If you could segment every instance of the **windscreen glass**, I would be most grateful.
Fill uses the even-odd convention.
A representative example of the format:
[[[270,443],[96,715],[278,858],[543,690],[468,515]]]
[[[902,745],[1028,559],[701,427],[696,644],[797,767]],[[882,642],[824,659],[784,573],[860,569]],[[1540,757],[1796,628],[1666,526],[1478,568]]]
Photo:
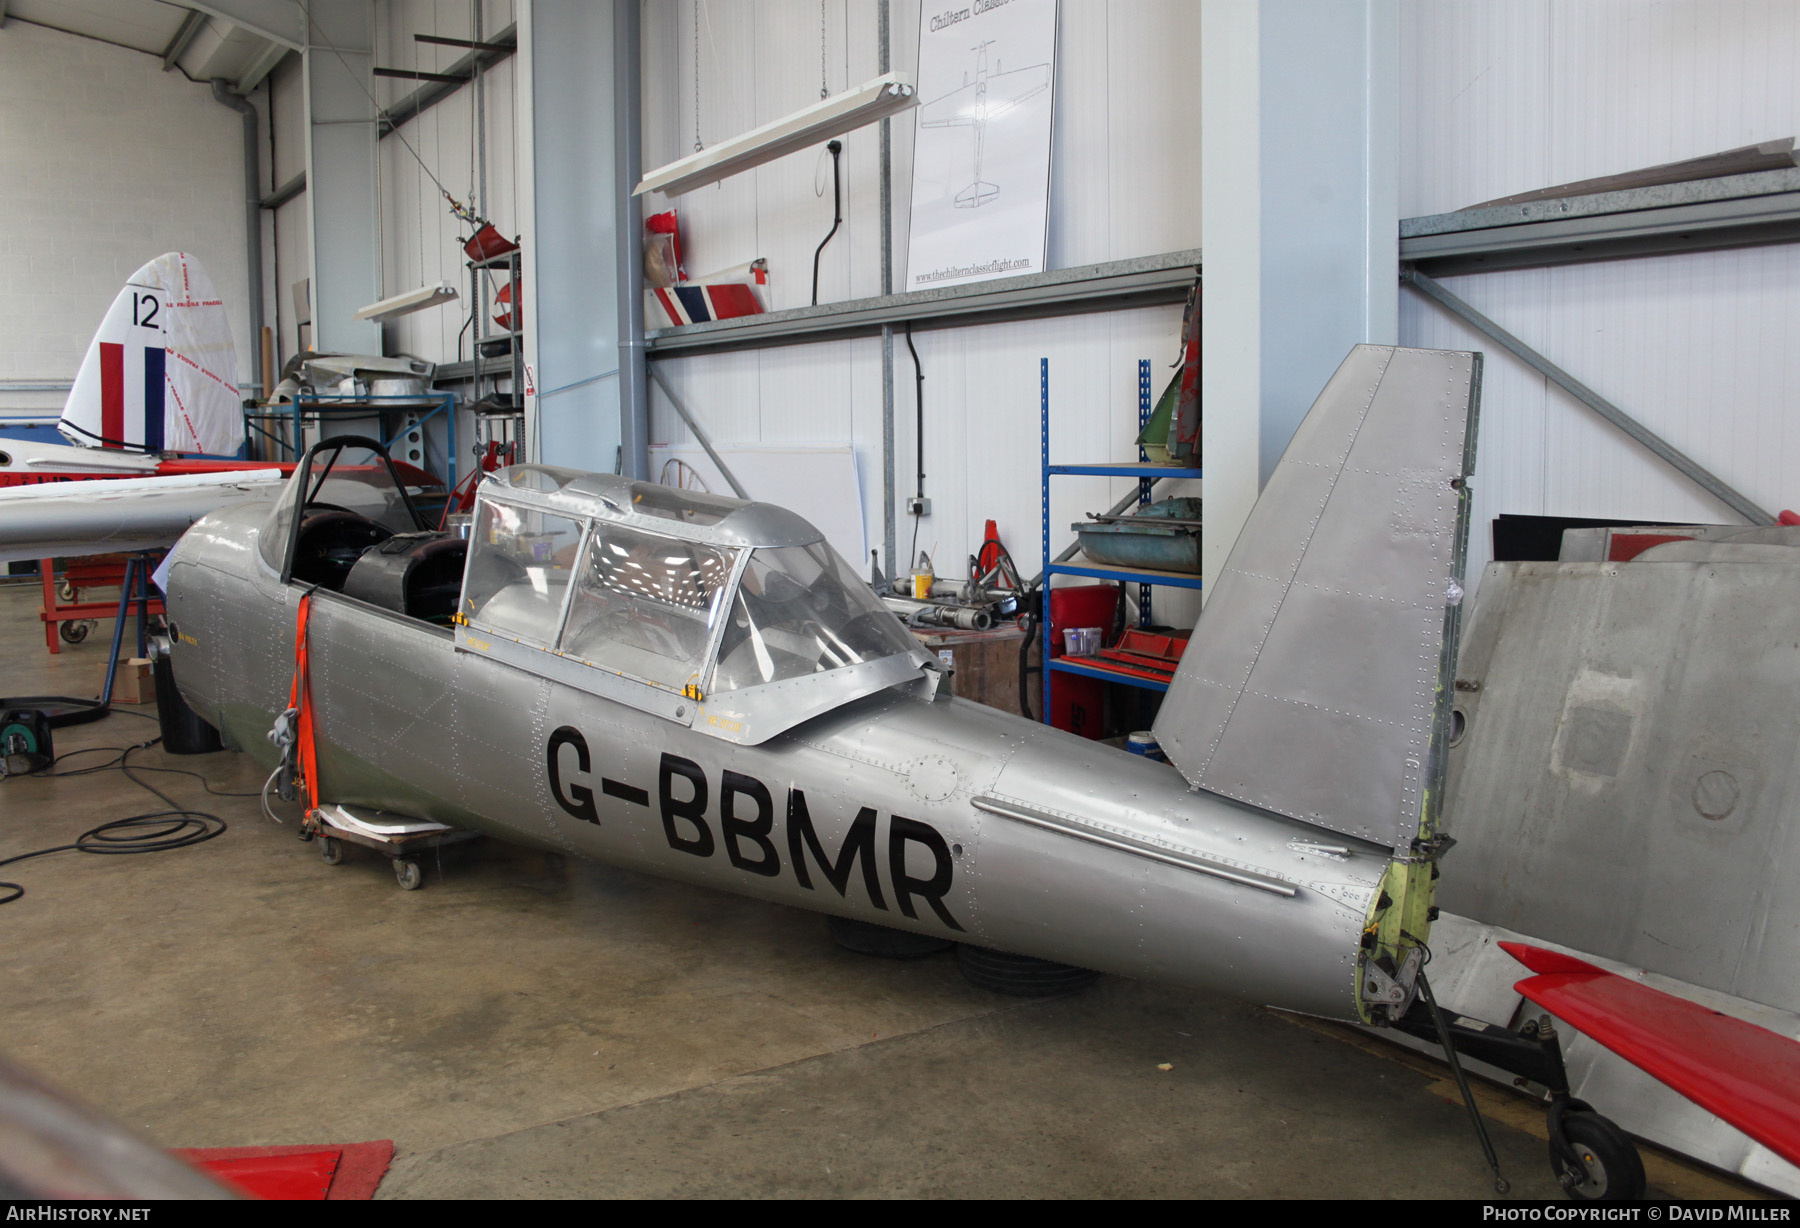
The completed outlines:
[[[493,500],[482,500],[474,525],[460,611],[470,624],[546,646],[555,642],[568,587],[578,554],[582,533],[581,521]]]
[[[381,453],[361,445],[348,444],[341,447],[321,447],[312,452],[305,467],[297,467],[285,485],[260,538],[259,547],[265,561],[278,571],[284,564],[295,508],[300,503],[310,510],[350,512],[370,520],[393,533],[413,532],[419,528]]]
[[[735,559],[735,552],[648,533],[600,520],[594,529],[576,579],[561,650],[566,655],[635,678],[679,690],[698,683]]]
[[[865,583],[823,542],[814,545],[755,550],[746,569],[725,629],[711,690],[721,692],[818,673],[916,650],[917,642]]]

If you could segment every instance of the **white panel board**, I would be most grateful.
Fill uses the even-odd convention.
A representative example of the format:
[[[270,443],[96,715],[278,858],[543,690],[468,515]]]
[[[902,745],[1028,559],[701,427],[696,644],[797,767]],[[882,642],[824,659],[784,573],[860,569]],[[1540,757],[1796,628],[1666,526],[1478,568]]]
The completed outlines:
[[[1774,0],[1719,6],[1695,0],[1545,0],[1499,6],[1474,0],[1403,0],[1401,23],[1401,215],[1446,212],[1503,195],[1718,151],[1800,131],[1800,81],[1790,68],[1800,55],[1800,7]],[[1450,278],[1447,286],[1761,504],[1780,509],[1800,500],[1793,478],[1800,452],[1788,405],[1800,364],[1789,339],[1800,320],[1800,247],[1778,246]],[[1663,520],[1732,521],[1730,513],[1521,363],[1410,292],[1402,297],[1401,344],[1487,352],[1469,575],[1478,577],[1491,549],[1490,521],[1501,513]]]
[[[1044,268],[1056,59],[1056,0],[1012,0],[1006,5],[922,11],[921,19],[911,216],[907,289],[933,288],[1038,272]]]

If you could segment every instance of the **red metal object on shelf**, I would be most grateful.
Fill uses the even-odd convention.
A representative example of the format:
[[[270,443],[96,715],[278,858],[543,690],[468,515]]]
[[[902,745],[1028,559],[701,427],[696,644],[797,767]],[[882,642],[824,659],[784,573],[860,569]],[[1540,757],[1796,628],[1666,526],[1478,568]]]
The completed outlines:
[[[1100,656],[1121,660],[1146,659],[1172,671],[1177,667],[1188,643],[1189,636],[1176,634],[1160,634],[1136,628],[1126,630],[1114,648],[1101,650]]]
[[[70,562],[60,579],[72,589],[74,600],[63,603],[58,593],[59,578],[55,572],[53,559],[40,559],[40,573],[43,589],[43,604],[39,617],[44,622],[48,651],[54,655],[60,654],[59,633],[61,624],[116,618],[118,611],[118,598],[82,601],[83,590],[106,588],[117,589],[123,583],[126,563],[124,555],[97,555]],[[146,612],[147,616],[162,615],[164,611],[162,600],[153,594]]]
[[[1101,650],[1096,657],[1083,661],[1091,668],[1128,675],[1132,677],[1167,683],[1172,680],[1188,642],[1188,637],[1179,635],[1165,635],[1134,628],[1126,630],[1116,645]]]
[[[1521,994],[1789,1161],[1800,1165],[1800,1043],[1761,1027],[1607,971],[1576,958],[1523,943],[1502,940],[1500,946],[1536,974],[1514,985]]]

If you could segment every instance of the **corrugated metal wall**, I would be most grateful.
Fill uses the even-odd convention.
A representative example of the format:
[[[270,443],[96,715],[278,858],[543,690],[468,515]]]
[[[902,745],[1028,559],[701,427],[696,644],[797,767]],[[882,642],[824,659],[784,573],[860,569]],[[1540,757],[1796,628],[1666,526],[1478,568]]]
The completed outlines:
[[[1800,6],[1778,0],[1748,0],[1724,5],[1696,0],[1406,0],[1402,11],[1401,216],[1441,213],[1511,193],[1695,156],[1800,132]],[[1766,507],[1800,504],[1800,432],[1790,408],[1800,366],[1793,340],[1800,318],[1800,247],[1782,246],[1450,278],[1450,288]],[[1485,350],[1488,360],[1475,491],[1479,532],[1471,544],[1471,576],[1489,556],[1488,522],[1499,512],[1729,522],[1736,517],[1523,365],[1410,291],[1401,300],[1402,344]]]
[[[1163,380],[1179,324],[1178,308],[1146,308],[1100,315],[916,332],[914,342],[924,374],[926,490],[933,512],[918,527],[918,549],[932,551],[944,574],[960,574],[965,556],[979,548],[985,519],[992,518],[1027,578],[1036,572],[1039,553],[1039,358],[1051,358],[1052,454],[1058,460],[1135,459],[1137,359],[1152,358]],[[865,533],[876,544],[882,533],[880,341],[869,338],[673,360],[659,364],[680,397],[718,442],[803,443],[850,442],[857,456]],[[1085,511],[1103,511],[1128,488],[1104,478],[1063,477],[1052,482],[1052,548],[1060,550]],[[917,459],[914,368],[903,336],[896,336],[896,486],[902,498],[914,489]],[[653,441],[684,444],[691,438],[658,390],[650,395]],[[899,528],[899,553],[909,555],[914,523],[903,516]],[[750,494],[779,502],[782,493],[751,490]]]
[[[1800,133],[1800,7],[1780,0],[1511,0],[1405,0],[1401,22],[1401,215],[1440,213],[1503,194]],[[1450,279],[1452,288],[1768,507],[1800,502],[1792,481],[1800,438],[1785,409],[1800,363],[1792,339],[1800,314],[1800,248],[1774,247]],[[991,515],[1019,554],[1036,558],[1037,357],[1052,357],[1054,450],[1060,459],[1129,458],[1135,421],[1135,360],[1173,358],[1180,312],[1167,308],[919,334],[926,375],[926,489],[935,507],[919,538],[949,560],[970,552]],[[1062,5],[1050,236],[1052,268],[1198,246],[1198,6],[1178,0],[1086,0]],[[1487,521],[1500,512],[1692,519],[1728,519],[1726,512],[1512,358],[1412,294],[1402,295],[1402,343],[1488,352],[1472,575],[1488,555]],[[696,128],[709,144],[813,101],[819,96],[821,8],[810,0],[678,0],[644,5],[645,165],[690,153]],[[847,442],[857,448],[869,536],[881,533],[879,345],[860,340],[668,361],[665,372],[721,442]],[[678,199],[691,272],[768,258],[774,308],[807,302],[813,248],[830,224],[828,168],[814,150]],[[386,292],[462,275],[454,225],[404,148],[382,141]],[[823,259],[820,296],[826,302],[880,291],[875,128],[846,138],[846,225]],[[876,74],[875,4],[825,0],[824,79],[833,92]],[[466,0],[398,0],[383,7],[382,62],[429,68],[442,62],[410,40],[414,31],[467,35]],[[516,230],[513,64],[495,70],[488,93],[489,211],[504,232]],[[461,94],[405,127],[407,138],[458,195],[471,183],[469,106]],[[409,316],[389,328],[389,349],[454,359],[464,305]],[[1102,480],[1060,479],[1053,522],[1059,549],[1074,518],[1116,496]],[[279,217],[284,354],[292,346],[290,283],[304,275],[304,236],[292,230],[297,201]],[[913,487],[911,363],[902,344],[897,353],[898,483],[902,496]],[[912,129],[908,118],[895,123],[895,268],[904,269]],[[276,82],[279,179],[296,169],[298,95]],[[893,64],[908,69],[916,59],[918,0],[894,2]],[[653,439],[681,443],[685,433],[653,392]],[[490,31],[512,20],[512,3],[486,0]]]
[[[383,296],[390,296],[444,279],[463,291],[463,300],[404,317],[384,327],[384,349],[440,361],[454,361],[467,312],[467,276],[459,239],[469,231],[454,219],[419,160],[458,198],[469,203],[474,195],[476,151],[472,138],[472,90],[466,87],[378,143]],[[411,37],[416,33],[470,39],[473,11],[469,0],[389,0],[377,9],[375,62],[388,67],[438,72],[465,55],[464,49],[420,44]],[[486,73],[487,211],[501,231],[510,236],[519,231],[516,207],[517,160],[516,59],[510,58]],[[282,361],[294,355],[297,343],[292,285],[308,277],[309,255],[306,196],[301,194],[276,212],[277,304],[277,352]],[[299,57],[289,57],[268,79],[275,109],[273,182],[277,187],[305,169],[303,79]],[[483,33],[491,35],[515,21],[513,0],[483,0]],[[411,93],[420,83],[398,78],[375,78],[374,93],[384,107]]]
[[[467,271],[460,243],[470,229],[451,215],[438,189],[402,142],[402,136],[453,196],[475,208],[477,151],[474,139],[474,88],[466,86],[380,142],[384,297],[446,280],[462,291],[460,301],[402,317],[384,326],[386,350],[450,362],[459,358],[459,335],[471,309]],[[390,0],[379,12],[376,62],[382,66],[438,72],[467,54],[465,49],[417,43],[414,33],[465,39],[472,38],[472,7],[468,0]],[[516,57],[508,58],[483,75],[486,143],[486,214],[508,238],[520,232],[515,190],[517,166]],[[514,21],[512,0],[484,0],[483,31],[488,37]],[[377,78],[374,89],[384,105],[411,93],[419,83],[398,78]],[[471,357],[464,337],[460,357]]]
[[[1159,387],[1178,345],[1180,308],[1170,306],[1029,323],[921,332],[914,337],[925,372],[926,491],[934,506],[917,535],[947,571],[980,544],[984,519],[993,518],[1028,576],[1038,555],[1038,358],[1051,358],[1054,455],[1065,460],[1135,459],[1137,359],[1155,360]],[[1061,6],[1048,263],[1058,268],[1199,246],[1197,82],[1199,7],[1179,0],[1090,0]],[[644,6],[645,166],[655,167],[693,151],[697,52],[700,138],[709,144],[814,102],[820,97],[820,5],[810,0],[682,0]],[[850,442],[856,450],[864,495],[862,512],[871,541],[882,535],[880,342],[866,339],[672,360],[662,366],[680,395],[719,442]],[[829,163],[814,149],[678,198],[687,267],[695,275],[765,257],[771,268],[771,308],[808,303],[813,250],[831,225]],[[825,302],[880,293],[877,129],[869,126],[845,139],[846,224],[821,261],[820,299]],[[877,75],[875,4],[826,0],[823,35],[826,85],[833,93]],[[1119,497],[1105,479],[1063,478],[1053,485],[1054,548],[1069,541],[1069,523]],[[896,339],[897,487],[902,498],[914,487],[913,369],[903,341]],[[905,268],[912,137],[910,115],[894,123],[895,276]],[[910,72],[916,63],[919,3],[896,0],[892,7],[893,66]],[[652,441],[683,443],[686,435],[658,392],[652,392]],[[902,519],[899,550],[906,553],[913,525]],[[645,206],[652,213],[669,203],[655,195]]]

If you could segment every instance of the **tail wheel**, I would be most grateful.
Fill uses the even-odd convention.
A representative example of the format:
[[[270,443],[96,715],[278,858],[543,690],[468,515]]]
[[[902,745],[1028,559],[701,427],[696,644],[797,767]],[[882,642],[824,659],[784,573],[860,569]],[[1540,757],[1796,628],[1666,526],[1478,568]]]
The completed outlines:
[[[1092,984],[1100,976],[1097,972],[1051,961],[962,944],[957,947],[957,955],[961,971],[971,983],[994,992],[1021,997],[1046,997],[1073,992]]]
[[[1569,1112],[1561,1118],[1561,1131],[1568,1154],[1562,1153],[1553,1137],[1550,1150],[1552,1168],[1568,1196],[1577,1201],[1635,1201],[1644,1198],[1647,1183],[1640,1155],[1630,1138],[1611,1120],[1594,1112]]]
[[[831,936],[838,945],[848,950],[872,957],[892,959],[910,959],[924,957],[944,950],[954,945],[951,941],[842,917],[830,916],[827,920]]]

